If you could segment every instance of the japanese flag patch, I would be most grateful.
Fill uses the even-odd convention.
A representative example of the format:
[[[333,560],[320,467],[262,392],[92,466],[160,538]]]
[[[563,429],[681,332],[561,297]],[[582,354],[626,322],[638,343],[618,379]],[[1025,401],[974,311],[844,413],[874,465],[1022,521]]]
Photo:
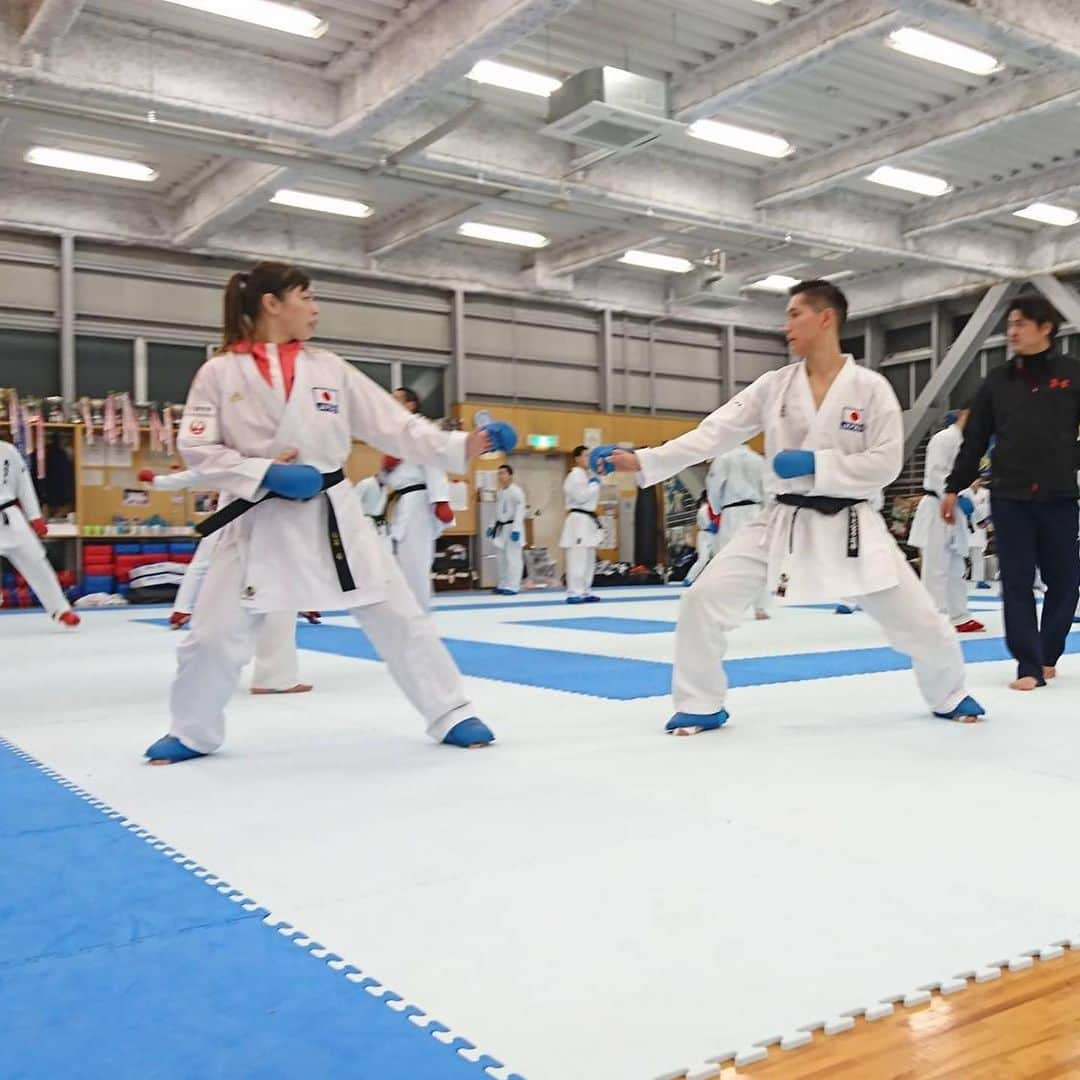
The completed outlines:
[[[321,387],[313,387],[312,391],[314,403],[317,411],[336,414],[339,412],[339,393],[337,389]]]
[[[179,438],[190,442],[215,443],[219,440],[218,412],[215,406],[208,404],[199,403],[186,405],[180,430]]]
[[[841,430],[856,432],[860,433],[865,431],[865,423],[864,410],[858,407],[850,406],[844,406],[842,412],[840,426]]]

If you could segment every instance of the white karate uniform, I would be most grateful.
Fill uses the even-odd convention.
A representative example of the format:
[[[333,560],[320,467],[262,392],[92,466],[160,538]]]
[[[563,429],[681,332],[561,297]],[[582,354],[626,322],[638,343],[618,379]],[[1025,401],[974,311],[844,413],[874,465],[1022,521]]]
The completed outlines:
[[[916,510],[909,535],[909,543],[922,551],[921,578],[940,612],[946,615],[954,626],[971,620],[965,577],[965,562],[972,530],[966,516],[958,508],[953,525],[945,523],[941,515],[941,503],[946,483],[963,440],[961,427],[953,424],[933,436],[927,446],[923,484],[924,490],[934,494],[924,494]]]
[[[11,443],[0,441],[0,508],[0,556],[7,558],[42,604],[46,612],[55,617],[69,610],[70,606],[59,584],[56,574],[48,560],[44,545],[28,522],[43,517],[29,469],[17,448]]]
[[[252,687],[279,691],[290,689],[300,683],[295,613],[283,611],[268,614],[256,636]],[[190,615],[194,612],[214,551],[224,532],[220,531],[200,540],[184,575],[174,600],[173,611]],[[201,478],[192,470],[181,470],[154,476],[151,486],[155,491],[182,491],[201,484]]]
[[[976,583],[986,581],[985,554],[988,543],[986,523],[990,516],[990,495],[985,487],[980,486],[978,490],[966,489],[963,493],[971,499],[976,507],[971,519],[971,528],[968,538],[968,555],[971,565],[971,580]]]
[[[393,555],[393,544],[390,538],[389,528],[387,520],[387,505],[390,491],[377,474],[365,478],[356,484],[355,490],[364,513],[371,520],[380,541],[389,553]]]
[[[715,546],[717,551],[726,546],[743,527],[761,514],[765,498],[765,463],[763,457],[744,444],[740,444],[728,452],[717,456],[711,463],[706,482],[706,487],[713,510],[721,515]],[[764,614],[769,606],[770,594],[767,581],[752,602],[755,612]]]
[[[449,484],[446,471],[437,467],[403,461],[387,473],[387,484],[394,492],[390,522],[390,534],[396,558],[417,601],[424,610],[430,610],[433,589],[431,575],[437,540],[445,527],[434,514],[434,503],[449,501]],[[424,484],[424,490],[416,490],[403,495],[397,493]]]
[[[208,754],[220,746],[225,734],[224,708],[268,613],[350,608],[408,698],[426,720],[429,735],[439,742],[455,724],[474,714],[457,670],[428,617],[417,604],[394,560],[384,552],[349,483],[345,479],[311,500],[272,499],[261,503],[221,530],[188,635],[179,647],[178,672],[171,691],[171,734],[191,748]],[[466,434],[445,432],[405,410],[373,382],[333,353],[307,345],[297,356],[293,389],[287,400],[277,347],[266,345],[272,382],[264,380],[251,355],[227,353],[213,357],[198,371],[190,391],[178,440],[179,452],[204,482],[229,497],[258,500],[266,493],[260,482],[276,456],[289,448],[298,451],[297,463],[309,464],[325,474],[342,468],[355,437],[390,454],[464,471]],[[343,587],[330,547],[328,520],[331,504],[353,587]]]
[[[696,523],[697,530],[696,543],[697,559],[686,574],[685,581],[691,583],[697,579],[715,553],[717,533],[710,531],[712,520],[707,503],[702,503],[697,510]]]
[[[492,542],[497,554],[498,578],[498,588],[514,593],[519,593],[524,570],[524,547],[526,499],[523,489],[517,483],[512,483],[504,489],[498,489],[496,495],[496,532]],[[515,533],[518,539],[513,539]]]
[[[599,478],[591,477],[586,469],[574,466],[564,481],[564,497],[567,514],[560,538],[560,545],[565,551],[565,572],[568,595],[576,597],[583,597],[591,594],[596,562],[596,550],[603,533],[595,515],[600,493]]]
[[[833,516],[772,501],[719,552],[696,583],[682,596],[676,637],[673,694],[676,711],[699,715],[714,714],[724,706],[727,684],[722,665],[729,630],[735,627],[765,580],[798,602],[834,601],[837,596],[857,597],[863,609],[882,625],[891,646],[911,656],[922,695],[934,711],[949,712],[965,697],[963,660],[956,634],[937,612],[870,501],[896,477],[903,465],[903,428],[900,407],[890,385],[878,372],[856,365],[850,355],[816,411],[804,363],[798,362],[765,374],[708,417],[696,429],[657,448],[638,451],[640,486],[653,485],[700,461],[723,452],[764,430],[768,495],[793,494],[865,500]],[[786,480],[773,475],[771,461],[780,450],[803,448],[815,453],[815,474]],[[857,535],[857,553],[849,553]]]

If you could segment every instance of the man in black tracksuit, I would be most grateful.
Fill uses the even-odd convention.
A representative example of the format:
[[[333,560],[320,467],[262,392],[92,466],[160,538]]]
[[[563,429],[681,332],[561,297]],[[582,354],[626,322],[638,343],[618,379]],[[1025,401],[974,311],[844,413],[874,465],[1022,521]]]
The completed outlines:
[[[957,495],[975,478],[991,437],[997,438],[992,457],[991,514],[1000,568],[1007,645],[1018,664],[1018,678],[1009,685],[1016,690],[1033,690],[1053,676],[1075,613],[1080,589],[1080,551],[1078,545],[1077,437],[1080,424],[1080,361],[1055,352],[1051,344],[1061,322],[1056,310],[1042,297],[1024,296],[1011,303],[1008,316],[1008,340],[1013,355],[1009,363],[988,374],[975,398],[942,505],[944,519],[952,522]],[[1046,587],[1040,628],[1032,588],[1037,567]]]

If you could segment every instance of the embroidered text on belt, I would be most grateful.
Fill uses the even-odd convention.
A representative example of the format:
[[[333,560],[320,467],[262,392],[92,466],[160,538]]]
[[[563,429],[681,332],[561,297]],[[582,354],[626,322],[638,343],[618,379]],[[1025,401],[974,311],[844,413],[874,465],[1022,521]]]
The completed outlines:
[[[348,563],[340,530],[332,502],[327,495],[328,524],[327,533],[331,552],[340,586],[346,592],[355,590],[357,586]],[[255,501],[236,499],[209,516],[196,526],[196,531],[204,538],[226,526],[263,501],[282,497],[272,492]],[[345,479],[342,468],[322,475],[321,494],[325,495],[328,490]]]
[[[17,498],[6,502],[0,503],[0,521],[2,521],[4,525],[10,525],[10,520],[6,512],[9,509],[19,505]]]
[[[854,558],[859,557],[859,527],[856,507],[867,500],[791,494],[780,494],[775,497],[778,503],[795,507],[795,511],[792,516],[789,533],[789,553],[793,552],[793,542],[795,523],[801,509],[809,509],[827,516],[834,516],[846,509],[848,514],[847,557]]]
[[[748,506],[756,506],[761,504],[757,501],[752,499],[745,499],[725,504],[721,507],[721,511],[733,508]]]

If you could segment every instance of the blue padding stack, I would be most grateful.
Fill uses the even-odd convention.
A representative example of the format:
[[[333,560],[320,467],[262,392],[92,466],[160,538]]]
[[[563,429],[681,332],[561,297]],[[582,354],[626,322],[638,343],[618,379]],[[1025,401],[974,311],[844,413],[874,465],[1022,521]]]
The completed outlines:
[[[144,549],[143,545],[135,543],[115,544],[114,551],[116,555],[133,555],[142,553]]]
[[[115,585],[115,579],[113,575],[86,575],[83,581],[83,589],[84,593],[113,593]]]
[[[197,544],[194,542],[174,542],[168,544],[168,553],[175,555],[192,554],[195,552]]]
[[[141,545],[143,554],[167,555],[169,551],[169,545],[166,543],[147,543]]]

